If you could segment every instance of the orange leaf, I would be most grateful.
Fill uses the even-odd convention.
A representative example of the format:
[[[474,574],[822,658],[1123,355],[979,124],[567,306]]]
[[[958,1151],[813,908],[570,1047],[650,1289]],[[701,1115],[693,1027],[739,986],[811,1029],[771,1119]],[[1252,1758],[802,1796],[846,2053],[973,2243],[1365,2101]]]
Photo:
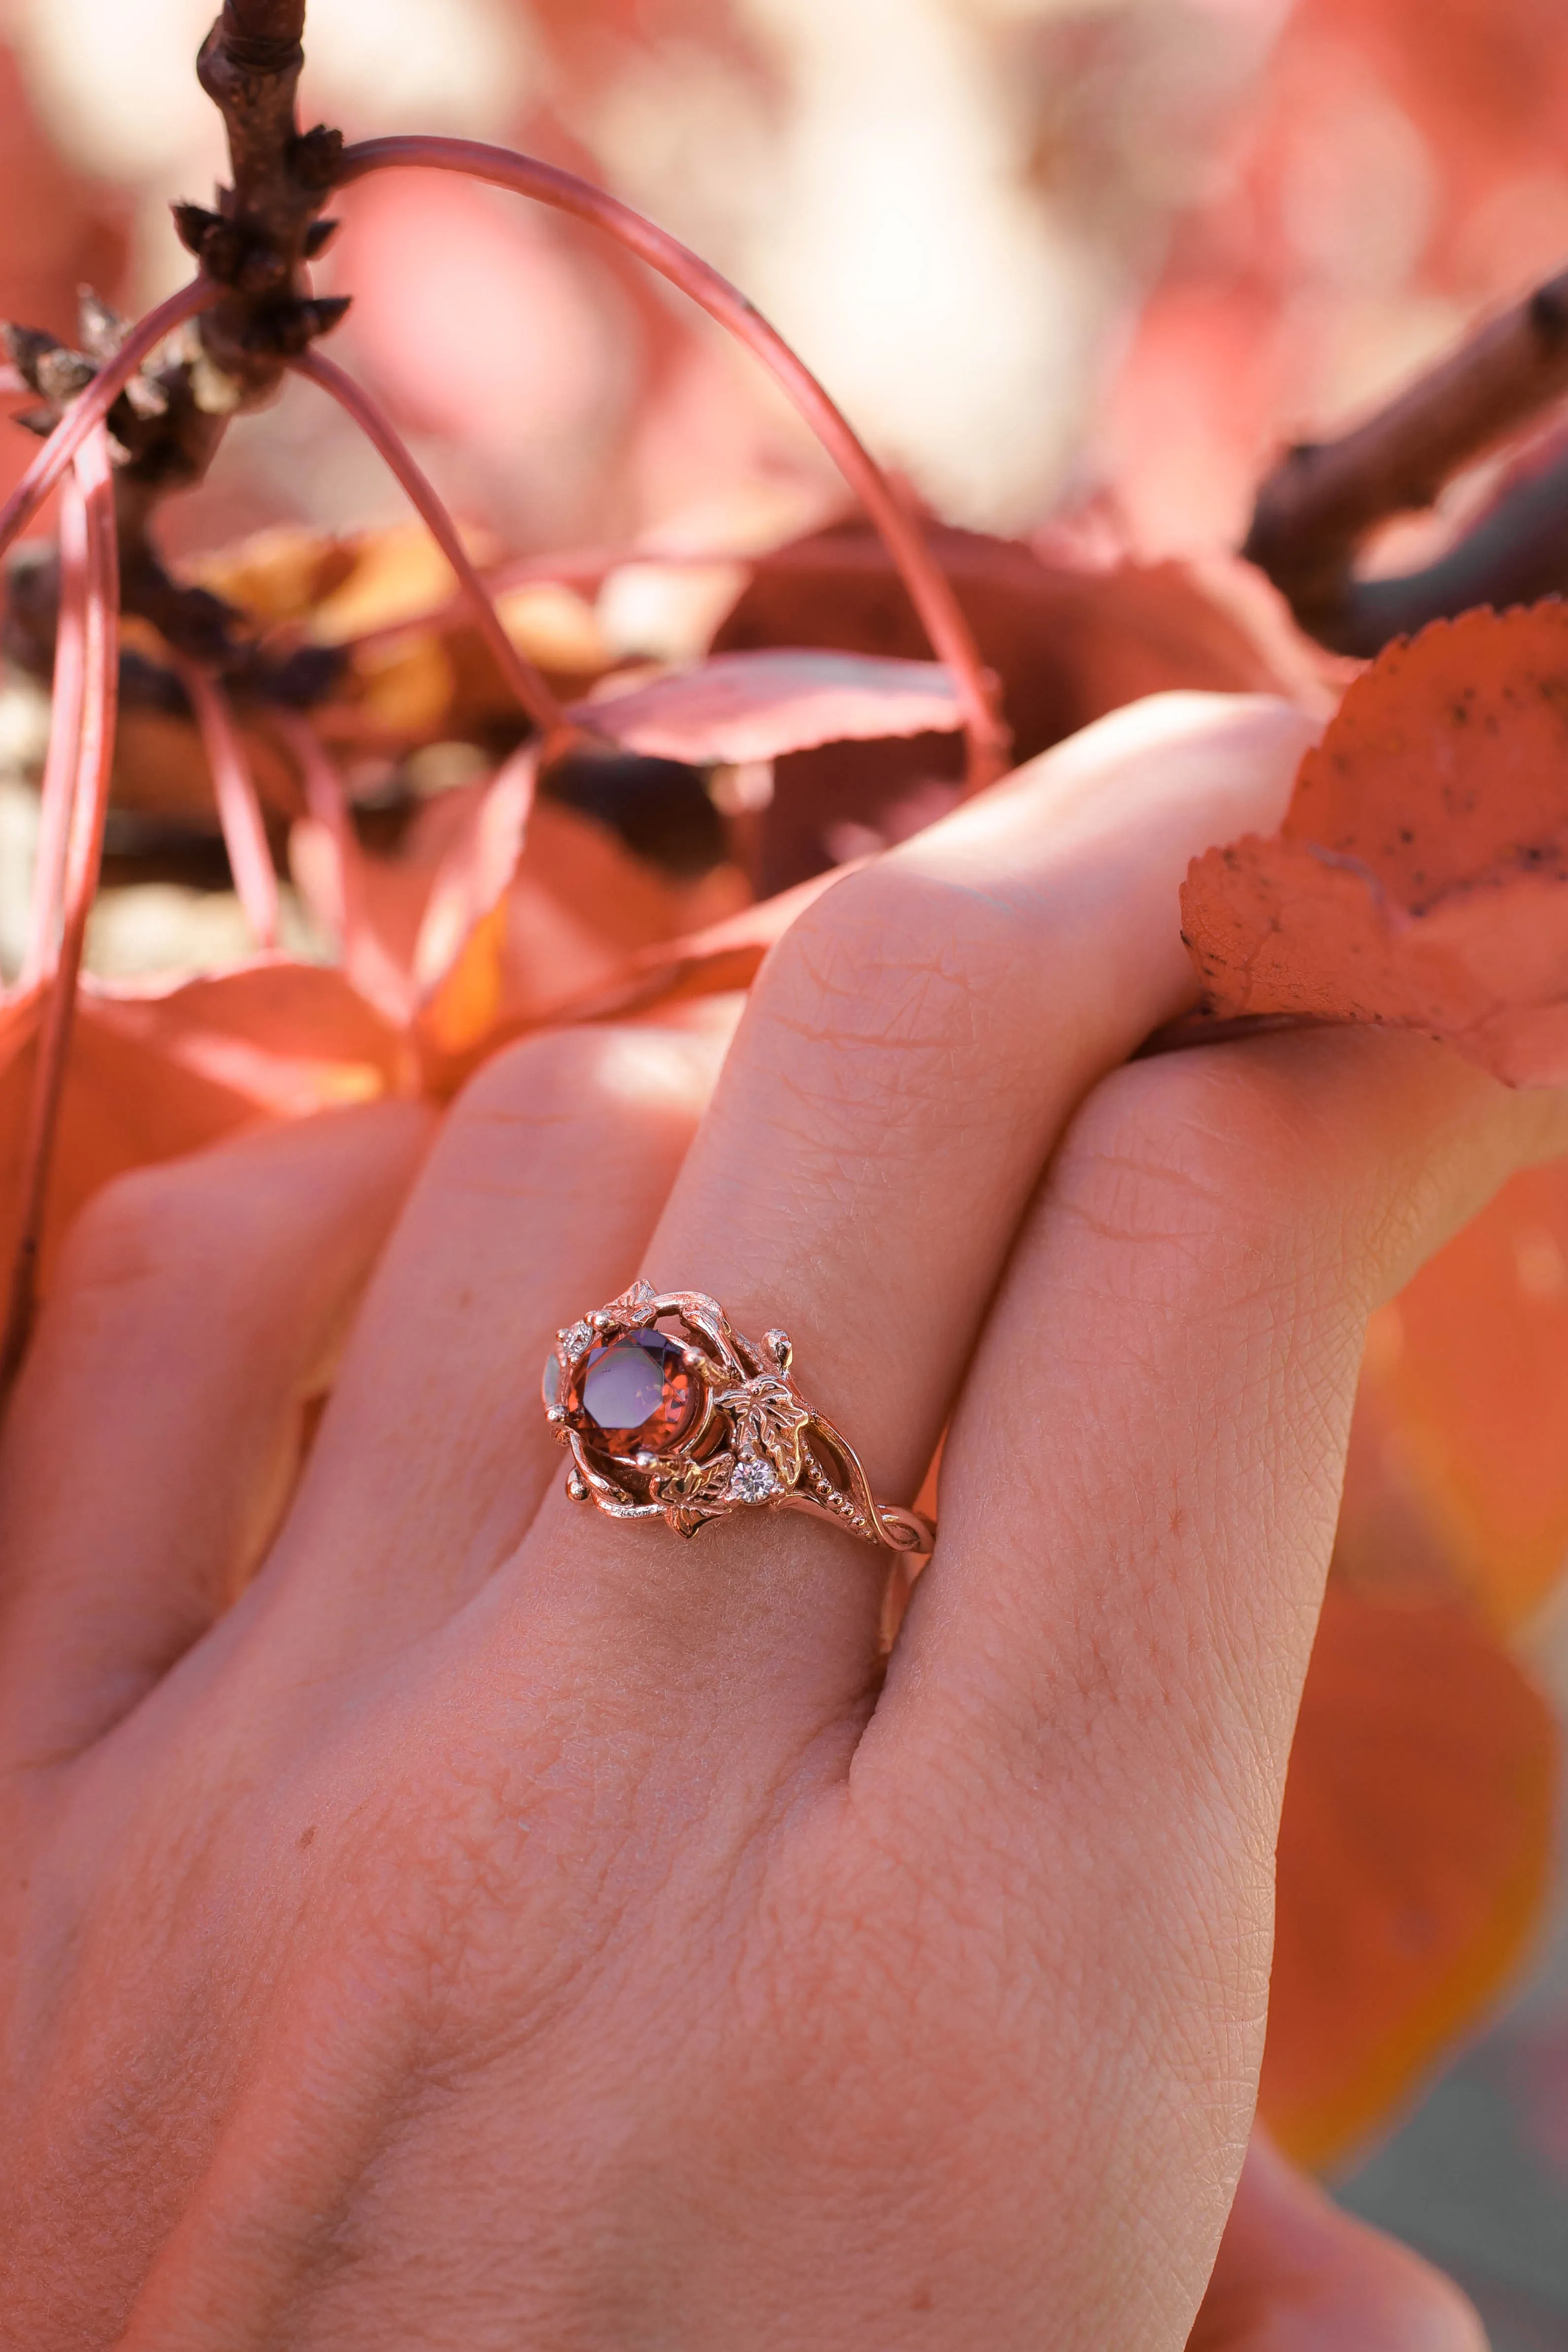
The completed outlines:
[[[1568,609],[1553,601],[1500,616],[1481,609],[1391,646],[1349,690],[1321,744],[1305,757],[1281,834],[1268,841],[1252,835],[1194,860],[1182,895],[1184,928],[1215,1014],[1275,1014],[1400,1024],[1445,1038],[1511,1085],[1568,1081]]]
[[[1378,1552],[1426,1552],[1437,1576],[1468,1591],[1487,1618],[1504,1630],[1521,1622],[1548,1595],[1568,1559],[1568,1165],[1557,1163],[1522,1172],[1374,1318],[1364,1360],[1338,1549],[1351,1577],[1369,1583],[1387,1570]]]
[[[537,924],[565,920],[565,909],[546,894],[542,906],[522,898],[518,939],[498,953],[515,950],[516,963],[507,1001],[493,1030],[446,1046],[433,1034],[428,1008],[423,1034],[426,1048],[426,1081],[434,1093],[447,1095],[500,1045],[546,1023],[557,1025],[649,1013],[663,1004],[748,989],[771,946],[814,899],[840,877],[840,868],[695,930],[657,940],[631,955],[605,940],[595,952],[591,937],[577,935],[579,986],[568,998],[551,993],[570,969],[563,960],[547,968],[538,960],[544,943]],[[648,874],[605,831],[587,820],[542,802],[536,807],[526,858],[546,859],[589,846],[620,873]],[[670,913],[706,889],[713,876],[691,891],[666,885]],[[573,855],[571,866],[580,886],[595,887],[593,859]]]
[[[678,954],[674,946],[712,913],[728,913],[746,888],[736,869],[723,866],[693,883],[676,882],[629,851],[607,826],[543,798],[532,806],[520,858],[503,894],[422,1006],[417,1026],[429,1086],[444,1094],[508,1038],[545,1024],[581,1019],[628,994],[640,1003],[670,992],[648,970],[663,974]]]
[[[1554,1725],[1546,1703],[1485,1630],[1461,1609],[1384,1605],[1331,1584],[1308,1677],[1289,1775],[1279,1841],[1276,1949],[1259,2113],[1289,2154],[1318,2167],[1339,2157],[1405,2100],[1453,2038],[1472,2024],[1520,1962],[1541,1913],[1550,1873],[1556,1759]]]
[[[413,950],[413,976],[422,995],[432,994],[460,959],[468,938],[502,899],[516,871],[532,803],[538,759],[537,748],[530,743],[512,755],[478,798],[468,821],[453,839],[435,874]]]
[[[242,1127],[374,1097],[395,1088],[400,1053],[395,1036],[336,971],[278,959],[175,985],[110,991],[84,980],[68,1062],[44,1233],[44,1277],[69,1219],[107,1181],[135,1167],[199,1149]],[[12,1259],[20,1205],[18,1192],[39,1000],[36,993],[0,1007],[0,1261]]]

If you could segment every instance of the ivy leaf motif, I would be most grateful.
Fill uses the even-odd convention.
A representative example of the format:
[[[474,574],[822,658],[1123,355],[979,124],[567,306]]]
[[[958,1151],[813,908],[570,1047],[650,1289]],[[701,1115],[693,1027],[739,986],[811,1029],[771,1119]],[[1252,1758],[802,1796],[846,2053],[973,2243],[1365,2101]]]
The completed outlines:
[[[730,1454],[723,1452],[701,1463],[680,1457],[654,1470],[649,1476],[649,1496],[669,1514],[683,1514],[723,1493],[733,1465]]]
[[[626,1291],[610,1303],[604,1311],[614,1318],[618,1326],[625,1328],[638,1328],[653,1320],[652,1310],[658,1295],[650,1284],[640,1278]]]
[[[715,1513],[693,1509],[671,1507],[665,1512],[668,1526],[678,1534],[687,1538],[692,1538],[700,1528],[720,1515]]]
[[[747,1459],[765,1459],[774,1469],[782,1487],[794,1488],[803,1470],[802,1433],[812,1417],[810,1410],[786,1382],[773,1376],[763,1376],[718,1393],[714,1401],[731,1420],[735,1454]]]

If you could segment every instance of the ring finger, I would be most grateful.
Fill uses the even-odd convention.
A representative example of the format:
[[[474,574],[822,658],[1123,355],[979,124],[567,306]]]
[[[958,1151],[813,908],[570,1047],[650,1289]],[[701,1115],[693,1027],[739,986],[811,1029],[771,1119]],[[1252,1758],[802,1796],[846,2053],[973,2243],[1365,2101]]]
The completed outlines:
[[[759,982],[710,1106],[648,1249],[645,1269],[657,1288],[710,1292],[751,1337],[787,1326],[800,1391],[858,1450],[876,1495],[903,1504],[917,1489],[1018,1222],[1053,1143],[1079,1097],[1193,992],[1175,908],[1188,858],[1212,841],[1275,823],[1312,724],[1287,705],[1173,695],[1121,712],[1020,772],[1016,779],[826,894],[786,936]],[[663,1691],[693,1677],[739,1717],[795,1745],[805,1724],[851,1721],[865,1701],[882,1591],[874,1555],[791,1513],[706,1527],[693,1553],[655,1530],[582,1516],[569,1586],[554,1571],[568,1503],[548,1505],[517,1565],[519,1606],[578,1622],[586,1640],[642,1659]]]

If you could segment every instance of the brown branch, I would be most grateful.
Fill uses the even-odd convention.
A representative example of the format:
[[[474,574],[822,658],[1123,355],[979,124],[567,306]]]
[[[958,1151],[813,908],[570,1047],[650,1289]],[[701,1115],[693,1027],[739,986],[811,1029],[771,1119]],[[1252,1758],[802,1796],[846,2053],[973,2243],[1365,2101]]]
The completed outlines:
[[[6,328],[2,342],[21,381],[43,404],[26,422],[47,432],[79,409],[104,415],[103,379],[117,379],[108,419],[116,446],[115,492],[125,609],[153,623],[178,656],[216,674],[238,695],[305,705],[331,689],[342,662],[300,654],[278,662],[258,646],[245,617],[211,593],[173,582],[159,558],[153,527],[163,499],[203,480],[232,415],[269,396],[288,365],[342,317],[347,302],[315,299],[306,272],[334,226],[320,218],[342,154],[342,135],[322,128],[300,133],[295,98],[303,59],[304,0],[226,0],[198,57],[198,77],[226,121],[234,184],[218,191],[214,210],[190,203],[175,205],[176,227],[203,267],[184,314],[201,310],[194,343],[154,361],[139,330],[136,370],[124,378],[127,329],[94,295],[83,297],[79,352],[27,326]],[[50,673],[59,600],[58,560],[31,552],[10,574],[4,651],[40,677]],[[175,676],[128,660],[126,689],[180,706],[183,698]],[[0,528],[26,518],[15,500],[0,518]]]
[[[1243,552],[1285,593],[1301,627],[1336,652],[1370,656],[1393,636],[1481,603],[1503,604],[1531,599],[1568,585],[1568,464],[1517,486],[1439,563],[1405,578],[1370,581],[1356,577],[1355,557],[1373,530],[1395,514],[1429,508],[1459,468],[1500,444],[1568,391],[1568,271],[1486,327],[1355,429],[1337,440],[1294,446],[1261,486]]]
[[[190,204],[175,207],[181,236],[226,293],[202,322],[202,341],[207,358],[249,404],[275,389],[282,367],[339,317],[342,306],[313,302],[304,270],[330,236],[331,225],[319,220],[342,152],[342,134],[322,125],[301,134],[296,112],[297,88],[303,63],[304,0],[226,0],[197,58],[198,79],[225,119],[234,185],[219,191],[216,213]]]

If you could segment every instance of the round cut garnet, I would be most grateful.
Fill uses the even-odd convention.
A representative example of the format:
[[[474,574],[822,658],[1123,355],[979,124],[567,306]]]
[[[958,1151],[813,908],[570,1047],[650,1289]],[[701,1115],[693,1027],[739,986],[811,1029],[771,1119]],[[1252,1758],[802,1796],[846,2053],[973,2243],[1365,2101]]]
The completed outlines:
[[[613,1453],[665,1452],[677,1444],[695,1419],[700,1401],[698,1380],[685,1369],[679,1342],[653,1328],[626,1333],[589,1353],[581,1383],[580,1405],[583,1417]]]

